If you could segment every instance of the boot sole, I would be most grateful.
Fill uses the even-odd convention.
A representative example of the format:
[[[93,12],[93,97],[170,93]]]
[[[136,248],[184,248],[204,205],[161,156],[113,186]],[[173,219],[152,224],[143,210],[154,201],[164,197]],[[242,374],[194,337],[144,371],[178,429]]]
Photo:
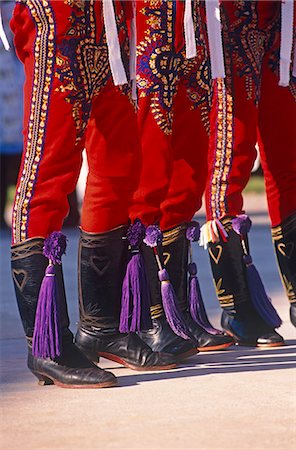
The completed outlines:
[[[181,362],[189,358],[198,354],[198,350],[200,349],[195,348],[184,353],[177,355],[175,355],[177,362]]]
[[[65,384],[53,378],[51,378],[46,375],[40,373],[32,372],[34,376],[38,378],[38,385],[40,386],[55,385],[61,388],[72,389],[94,389],[105,388],[114,387],[118,385],[117,381],[112,381],[95,384],[76,385],[74,384]]]
[[[147,366],[143,367],[134,365],[117,356],[116,355],[103,352],[99,352],[99,356],[109,360],[113,361],[122,365],[127,368],[137,371],[157,371],[173,369],[177,367],[177,364],[171,364],[164,366]]]
[[[277,343],[263,344],[257,344],[256,347],[259,348],[268,348],[284,346],[285,344],[285,342],[275,342]]]
[[[214,351],[222,350],[227,348],[235,344],[234,340],[233,342],[231,342],[215,346],[198,347],[199,352],[203,352]]]
[[[255,342],[245,342],[240,340],[234,335],[229,332],[230,331],[224,330],[227,334],[233,338],[236,345],[241,346],[257,348],[270,348],[284,346],[285,344],[285,342],[284,341],[280,341],[268,344],[258,344]]]

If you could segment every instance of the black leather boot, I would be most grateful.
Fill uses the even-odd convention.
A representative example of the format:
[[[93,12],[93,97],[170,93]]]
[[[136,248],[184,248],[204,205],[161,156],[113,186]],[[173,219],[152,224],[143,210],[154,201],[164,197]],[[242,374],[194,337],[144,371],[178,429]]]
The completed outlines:
[[[61,355],[54,359],[47,358],[45,359],[33,356],[32,351],[32,341],[37,304],[40,287],[49,261],[42,254],[44,243],[43,239],[37,238],[25,241],[12,247],[12,257],[11,262],[14,285],[20,314],[28,343],[28,367],[31,371],[38,379],[40,384],[54,384],[61,387],[70,388],[98,388],[115,386],[117,383],[116,377],[111,373],[103,370],[90,362],[73,343],[73,336],[69,329],[69,321],[63,279],[62,269],[59,265],[57,272],[59,291],[61,328],[62,332],[61,347]]]
[[[221,222],[228,234],[228,242],[210,243],[208,245],[209,256],[218,299],[223,310],[221,321],[222,328],[233,337],[237,344],[248,346],[266,347],[279,346],[284,344],[283,338],[268,324],[263,319],[254,307],[252,303],[246,277],[246,267],[243,261],[244,256],[244,252],[240,236],[232,229],[232,218],[224,218]],[[247,252],[249,251],[247,239],[244,239]]]
[[[293,214],[279,226],[272,228],[272,236],[274,244],[281,277],[290,305],[290,316],[291,322],[296,328],[296,214]]]
[[[205,318],[207,323],[203,327],[201,323],[197,323],[193,318],[190,313],[188,298],[188,256],[191,252],[190,243],[186,236],[186,232],[190,225],[184,224],[168,231],[164,233],[163,246],[163,250],[165,259],[166,267],[170,275],[170,278],[178,298],[180,308],[182,312],[189,330],[193,335],[197,343],[197,347],[199,351],[206,351],[221,350],[228,347],[233,344],[233,339],[224,333],[214,329],[209,322],[207,316]],[[203,303],[202,297],[199,301]]]
[[[127,243],[126,238],[127,227],[123,226],[106,233],[92,234],[82,231],[79,246],[79,282],[80,316],[79,328],[75,339],[78,346],[90,360],[97,361],[100,356],[119,363],[126,367],[136,370],[157,370],[170,369],[176,367],[176,362],[174,356],[151,351],[150,347],[142,341],[136,333],[122,333],[118,332],[121,301],[122,284],[126,269],[127,261]]]
[[[162,301],[160,283],[158,276],[158,268],[153,249],[143,244],[141,250],[143,255],[150,292],[152,307],[151,305],[152,329],[140,332],[141,338],[155,351],[167,352],[175,355],[179,362],[197,353],[196,345],[192,341],[183,339],[175,334],[170,327],[166,319],[162,306]],[[166,256],[162,252],[162,248],[159,245],[158,252],[161,258]]]

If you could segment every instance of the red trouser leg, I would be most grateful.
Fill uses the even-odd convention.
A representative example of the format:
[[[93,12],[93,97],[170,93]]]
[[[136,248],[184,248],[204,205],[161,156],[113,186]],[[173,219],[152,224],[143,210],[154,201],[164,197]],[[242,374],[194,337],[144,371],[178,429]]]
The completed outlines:
[[[200,209],[207,176],[207,164],[208,136],[201,115],[201,110],[198,108],[192,109],[190,101],[186,95],[186,89],[182,84],[174,100],[174,117],[172,138],[173,156],[173,168],[168,191],[165,199],[161,205],[161,212],[162,216],[160,224],[162,229],[169,229],[181,223],[191,221],[194,213]]]
[[[81,225],[84,231],[95,233],[104,232],[128,222],[131,199],[137,183],[139,174],[139,154],[140,146],[138,134],[135,110],[127,95],[124,94],[110,82],[107,85],[93,101],[92,109],[86,137],[86,148],[89,167],[85,196],[82,211]]]
[[[111,77],[101,20],[101,2],[76,3],[71,8],[63,2],[47,2],[43,0],[31,0],[17,6],[12,23],[17,51],[24,64],[26,73],[25,94],[25,147],[14,207],[14,224],[13,241],[18,242],[36,236],[44,237],[54,230],[59,230],[68,210],[67,195],[74,190],[81,165],[81,151],[84,145],[84,136],[91,110],[95,130],[99,130],[106,145],[99,156],[95,131],[89,133],[88,152],[91,156],[91,173],[84,207],[83,222],[87,230],[104,231],[115,223],[127,222],[128,201],[134,176],[131,160],[135,150],[135,131],[130,132],[135,123],[132,107],[125,95],[111,88],[111,83],[104,89]],[[126,36],[121,19],[120,32],[121,40]],[[97,182],[96,174],[101,176],[101,180]]]
[[[151,111],[151,97],[145,97],[139,100],[139,109],[138,116],[139,132],[141,137],[142,153],[142,164],[139,184],[133,198],[133,203],[130,209],[130,217],[132,221],[138,218],[142,220],[144,224],[148,225],[159,222],[161,218],[161,214],[160,205],[167,195],[172,169],[173,159],[171,143],[171,136],[164,133],[157,123]]]
[[[14,32],[16,49],[20,58],[24,65],[26,78],[24,88],[24,150],[17,187],[13,213],[13,244],[34,237],[46,237],[50,232],[60,229],[68,210],[67,195],[74,190],[79,172],[81,161],[81,151],[82,143],[76,143],[76,133],[75,126],[72,116],[72,105],[64,100],[68,93],[58,91],[60,83],[55,74],[57,67],[56,54],[56,46],[64,36],[68,26],[67,19],[71,12],[69,7],[60,2],[49,3],[46,8],[43,1],[37,0],[17,5],[11,25]]]
[[[290,88],[285,88],[278,86],[278,77],[272,72],[268,66],[268,60],[265,60],[263,64],[261,94],[259,106],[259,128],[261,140],[260,151],[262,165],[264,172],[269,213],[271,221],[273,227],[279,225],[287,218],[296,211],[296,102],[296,98],[292,94]],[[296,94],[296,82],[292,87]]]
[[[278,30],[279,18],[279,2],[240,2],[224,1],[222,5],[222,14],[224,49],[227,75],[226,84],[226,90],[222,80],[217,80],[214,84],[214,91],[211,118],[211,132],[209,156],[209,173],[206,196],[207,214],[208,219],[220,218],[226,215],[236,215],[241,213],[243,206],[242,192],[249,179],[254,159],[256,155],[255,146],[257,140],[256,131],[258,120],[258,112],[255,101],[259,99],[263,56],[268,51],[268,47],[275,37]]]
[[[147,225],[159,222],[162,229],[167,229],[191,220],[195,212],[201,206],[207,171],[207,153],[208,137],[201,116],[200,109],[191,109],[190,101],[187,96],[185,87],[180,83],[177,94],[174,98],[172,134],[166,135],[158,125],[152,115],[147,98],[140,99],[139,126],[142,142],[142,168],[139,186],[134,194],[133,203],[130,212],[131,219],[139,218]],[[140,109],[146,99],[145,110]]]
[[[199,59],[186,61],[184,51],[182,11],[183,6],[182,2],[150,2],[137,2],[138,14],[138,36],[139,40],[138,71],[139,105],[138,120],[142,146],[142,169],[139,187],[136,192],[131,210],[131,219],[139,218],[146,224],[160,222],[162,228],[171,227],[181,222],[190,220],[199,204],[203,185],[202,177],[197,180],[201,173],[194,173],[199,160],[202,172],[203,156],[199,155],[198,141],[204,142],[204,131],[202,127],[199,106],[206,103],[207,89],[205,56],[205,42],[200,42],[198,50]],[[205,163],[203,175],[206,173]],[[174,28],[174,34],[169,32]]]

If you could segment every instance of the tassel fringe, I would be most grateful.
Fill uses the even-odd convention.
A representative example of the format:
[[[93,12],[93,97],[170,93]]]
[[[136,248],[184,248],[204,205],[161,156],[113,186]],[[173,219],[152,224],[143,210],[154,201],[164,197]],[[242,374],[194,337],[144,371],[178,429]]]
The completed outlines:
[[[194,338],[188,330],[178,306],[176,295],[172,286],[170,282],[168,273],[165,269],[161,269],[158,273],[161,284],[161,291],[163,307],[165,314],[167,320],[173,332],[182,338],[186,340],[194,340]]]
[[[54,265],[49,265],[46,270],[45,276],[42,283],[40,290],[37,307],[36,314],[32,346],[32,352],[35,357],[45,358],[49,358],[53,359],[61,355],[61,333],[59,315],[59,306],[58,289]]]
[[[227,241],[228,235],[222,224],[218,219],[214,219],[205,223],[201,228],[200,232],[200,236],[199,245],[202,246],[206,249],[208,245],[208,243],[212,242],[215,243],[220,241],[221,239],[224,243],[225,242]]]
[[[189,308],[190,314],[193,320],[202,328],[209,333],[214,335],[221,334],[219,330],[215,329],[211,324],[208,318],[205,308],[197,276],[197,268],[195,263],[191,263],[188,265],[189,277],[189,284],[188,288],[189,296]]]
[[[36,311],[32,347],[32,354],[36,357],[53,359],[61,355],[61,330],[59,304],[59,288],[56,273],[56,265],[61,264],[61,259],[66,250],[66,246],[67,240],[65,235],[60,232],[52,232],[44,242],[43,254],[49,259],[49,264],[46,270],[40,289]]]
[[[132,257],[128,264],[125,278],[124,279],[122,290],[122,302],[119,331],[123,333],[128,332],[135,332],[152,328],[152,323],[150,315],[150,302],[148,285],[145,272],[144,262],[141,254],[138,252],[132,256]]]
[[[128,332],[135,332],[152,328],[152,323],[150,313],[150,302],[149,289],[145,271],[144,261],[142,255],[139,250],[139,246],[145,237],[146,228],[139,219],[136,219],[134,223],[128,228],[127,236],[131,249],[131,258],[127,266],[126,274],[123,282],[122,291],[122,296],[120,320],[119,330],[123,333]]]
[[[252,303],[255,308],[264,321],[273,328],[278,328],[282,323],[280,318],[265,290],[263,283],[257,270],[253,263],[250,255],[244,255],[244,262],[246,266],[246,273],[247,281]]]

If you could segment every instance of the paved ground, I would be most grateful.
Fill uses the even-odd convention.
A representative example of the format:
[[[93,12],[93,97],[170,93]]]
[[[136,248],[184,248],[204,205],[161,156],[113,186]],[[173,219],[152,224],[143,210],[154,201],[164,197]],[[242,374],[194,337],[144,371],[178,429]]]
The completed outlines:
[[[197,355],[185,365],[173,371],[138,373],[123,368],[102,359],[101,366],[112,370],[118,376],[121,387],[94,391],[81,391],[60,389],[53,386],[38,387],[35,378],[26,370],[25,363],[26,350],[12,289],[9,271],[9,236],[1,234],[0,274],[1,318],[0,340],[1,362],[1,386],[2,390],[0,444],[0,450],[39,449],[146,449],[292,449],[296,448],[296,399],[295,395],[296,375],[296,334],[288,319],[288,307],[278,276],[264,210],[256,213],[251,238],[254,258],[269,291],[284,320],[281,331],[287,340],[287,346],[278,349],[260,350],[234,347],[227,351]],[[69,246],[64,266],[73,331],[77,320],[75,259],[77,232],[72,230],[69,234]],[[211,318],[218,326],[219,313],[211,280],[207,255],[201,248],[195,248],[195,258],[199,263],[201,284]]]

